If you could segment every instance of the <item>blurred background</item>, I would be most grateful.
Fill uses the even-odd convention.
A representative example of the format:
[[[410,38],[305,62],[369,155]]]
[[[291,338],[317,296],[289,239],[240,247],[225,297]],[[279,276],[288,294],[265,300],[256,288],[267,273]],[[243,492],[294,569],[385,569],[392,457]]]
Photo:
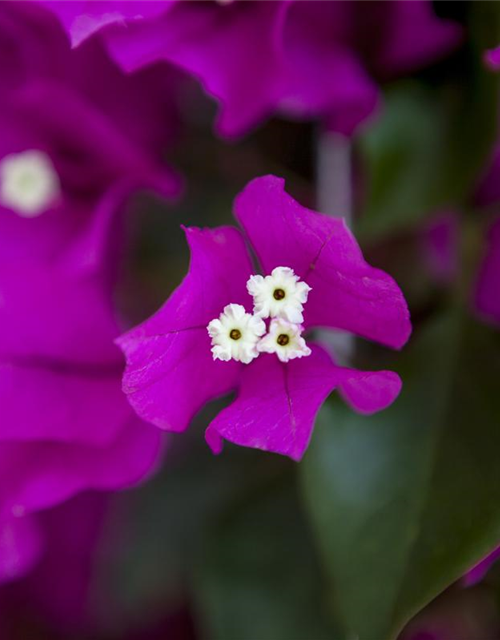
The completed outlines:
[[[319,414],[310,448],[300,464],[282,457],[227,444],[221,456],[213,456],[204,441],[204,429],[224,402],[214,402],[199,414],[187,433],[167,435],[162,456],[137,487],[117,492],[85,490],[37,515],[43,549],[25,570],[13,570],[0,587],[0,640],[391,640],[496,640],[500,638],[500,569],[492,558],[470,572],[500,544],[500,240],[497,221],[500,199],[500,167],[496,156],[498,128],[498,74],[484,62],[484,53],[500,43],[500,7],[496,1],[429,2],[437,19],[452,21],[461,28],[461,38],[449,51],[408,72],[378,77],[380,107],[348,137],[312,118],[298,121],[274,114],[240,138],[228,141],[213,133],[216,105],[194,79],[176,69],[171,104],[174,134],[161,154],[184,180],[183,193],[168,201],[148,189],[136,189],[124,206],[123,239],[114,259],[113,302],[125,330],[155,312],[185,276],[190,259],[181,226],[231,224],[233,198],[251,178],[269,173],[285,177],[288,191],[303,205],[347,217],[369,263],[393,275],[409,303],[414,330],[411,341],[400,353],[361,341],[339,343],[339,358],[366,369],[393,369],[403,377],[403,392],[391,408],[371,417],[357,415],[333,393]],[[0,39],[1,65],[8,65],[13,52]],[[0,536],[0,548],[11,549],[7,531]],[[361,12],[367,3],[352,1]]]

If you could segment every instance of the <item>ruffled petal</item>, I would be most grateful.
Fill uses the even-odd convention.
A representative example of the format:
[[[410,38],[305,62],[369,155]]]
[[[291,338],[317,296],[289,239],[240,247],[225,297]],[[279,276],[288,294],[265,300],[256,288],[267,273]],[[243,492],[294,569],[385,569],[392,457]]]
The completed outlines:
[[[400,377],[396,373],[389,371],[382,371],[370,372],[338,367],[337,376],[339,390],[345,401],[353,407],[357,412],[368,415],[382,410],[391,405],[400,393],[402,385]]]
[[[475,294],[475,305],[480,314],[493,323],[500,325],[500,222],[499,218],[491,227],[489,231],[486,249],[486,253],[481,266],[477,280]]]
[[[273,355],[262,355],[244,370],[236,400],[213,420],[206,431],[206,439],[213,452],[220,453],[223,439],[239,445],[260,449],[285,455],[297,461],[301,459],[309,443],[317,413],[324,401],[333,389],[338,387],[351,405],[362,413],[371,413],[387,407],[398,395],[401,385],[398,376],[390,372],[364,372],[338,367],[321,347],[313,344],[311,356],[306,357],[283,364]]]
[[[244,369],[237,399],[211,422],[206,432],[206,439],[213,452],[221,452],[223,439],[242,446],[250,447],[285,455],[297,461],[301,459],[309,443],[316,415],[321,405],[335,386],[336,379],[332,374],[332,361],[322,349],[315,348],[310,356],[284,364],[274,355],[262,355]]]
[[[351,40],[350,30],[354,22],[355,8],[348,3],[336,2],[294,2],[290,6],[283,29],[283,94],[278,108],[288,116],[299,118],[323,118],[329,129],[351,136],[357,126],[373,113],[379,101],[379,92],[376,83],[370,76],[361,58],[361,50],[357,51]]]
[[[246,283],[251,273],[251,263],[243,238],[238,230],[228,227],[221,227],[213,230],[189,228],[186,233],[191,252],[190,270],[183,282],[159,311],[144,323],[117,340],[128,361],[123,380],[123,388],[136,412],[143,418],[163,429],[177,431],[185,430],[193,416],[208,400],[227,393],[235,387],[242,365],[236,361],[225,362],[213,361],[207,327],[208,323],[219,315],[227,304],[234,303],[248,306],[251,301],[246,291]]]
[[[367,42],[375,42],[374,50],[367,53],[368,62],[380,77],[385,78],[408,73],[420,68],[450,53],[463,41],[464,31],[460,24],[436,17],[432,2],[428,0],[413,0],[409,2],[383,2],[372,2],[365,8],[360,9],[360,21],[364,27],[359,34]],[[378,39],[374,38],[373,24],[383,25]]]
[[[102,446],[111,444],[133,415],[120,387],[120,368],[108,370],[104,367],[65,365],[60,362],[35,361],[31,359],[24,362],[0,362],[0,402],[2,418],[0,432],[0,442],[11,441],[21,442],[54,441],[63,443]]]
[[[153,2],[121,1],[109,1],[103,0],[62,2],[50,0],[43,0],[39,2],[56,14],[70,37],[72,46],[76,47],[91,36],[107,26],[118,23],[123,23],[127,20],[143,20],[157,15],[164,11],[171,2],[167,0],[157,0]]]
[[[0,263],[0,323],[2,330],[0,337],[0,362],[11,361],[40,363],[40,361],[58,362],[61,366],[75,364],[120,366],[121,357],[113,342],[118,332],[111,299],[107,290],[98,274],[76,278],[62,269],[24,260],[21,264],[13,262]]]
[[[29,516],[17,518],[9,518],[0,522],[0,584],[19,578],[28,572],[39,559],[42,551],[42,536],[36,518]]]
[[[493,71],[500,71],[500,46],[486,51],[484,55],[484,60],[486,65]]]
[[[109,447],[98,447],[45,442],[29,443],[0,443],[0,518],[19,516],[55,505],[84,490],[90,489],[115,490],[134,485],[154,468],[160,450],[161,438],[160,432],[133,417]]]
[[[236,3],[222,7],[216,3],[194,2],[178,2],[167,12],[154,21],[131,24],[122,29],[114,28],[106,33],[106,42],[113,57],[126,69],[130,71],[160,60],[171,62],[198,78],[206,91],[221,104],[216,128],[221,135],[230,137],[242,135],[270,114],[283,93],[282,52],[278,39],[288,2]]]
[[[305,325],[342,329],[395,348],[403,346],[411,332],[408,307],[401,291],[391,276],[367,264],[355,239],[342,219],[319,214],[300,205],[284,191],[284,180],[273,176],[265,176],[251,181],[235,201],[235,215],[244,228],[266,274],[279,265],[290,267],[312,288],[304,311]]]

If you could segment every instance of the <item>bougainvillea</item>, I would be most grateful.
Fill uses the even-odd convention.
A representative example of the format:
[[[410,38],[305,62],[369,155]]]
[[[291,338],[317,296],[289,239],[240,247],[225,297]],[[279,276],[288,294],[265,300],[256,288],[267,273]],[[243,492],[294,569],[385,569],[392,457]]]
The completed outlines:
[[[461,30],[456,24],[438,19],[433,13],[431,3],[426,0],[416,0],[412,2],[371,2],[360,5],[350,2],[290,2],[286,1],[246,3],[170,2],[144,3],[72,3],[48,2],[44,3],[58,14],[71,36],[73,44],[77,45],[93,34],[100,32],[114,58],[127,70],[135,70],[155,62],[164,61],[180,67],[199,79],[206,91],[218,101],[221,109],[216,129],[221,135],[231,137],[243,134],[277,111],[293,118],[323,118],[332,129],[349,134],[372,113],[378,101],[376,79],[383,80],[419,67],[451,51],[461,39]],[[380,29],[374,38],[372,27],[375,21]]]
[[[307,447],[317,411],[330,392],[338,387],[348,402],[361,412],[371,413],[389,405],[400,391],[400,379],[392,372],[364,372],[337,366],[328,350],[308,338],[314,328],[327,327],[351,332],[398,349],[406,342],[410,332],[408,310],[400,290],[390,276],[368,265],[343,220],[321,215],[299,205],[284,190],[284,181],[269,175],[252,181],[235,201],[235,214],[246,235],[234,228],[185,229],[192,254],[189,274],[164,306],[150,319],[117,340],[128,360],[123,387],[138,415],[165,430],[182,431],[207,401],[235,390],[238,397],[210,423],[205,437],[214,451],[221,451],[222,437],[238,444],[278,452],[299,460]],[[256,274],[244,241],[250,243],[266,277]]]
[[[36,556],[38,540],[27,514],[53,505],[86,488],[121,488],[137,481],[154,466],[160,445],[157,433],[135,417],[120,390],[122,357],[112,340],[120,333],[112,298],[115,253],[120,237],[117,215],[131,192],[139,187],[153,188],[164,194],[174,194],[178,183],[171,170],[160,164],[160,154],[167,138],[156,133],[170,128],[163,125],[165,96],[155,100],[156,77],[148,72],[131,80],[114,65],[97,41],[72,53],[57,22],[37,6],[4,2],[0,8],[0,56],[11,63],[0,65],[0,262],[0,402],[2,409],[0,428],[1,487],[0,494],[0,526],[5,539],[2,577],[6,579],[24,571]],[[128,111],[134,105],[135,115]]]

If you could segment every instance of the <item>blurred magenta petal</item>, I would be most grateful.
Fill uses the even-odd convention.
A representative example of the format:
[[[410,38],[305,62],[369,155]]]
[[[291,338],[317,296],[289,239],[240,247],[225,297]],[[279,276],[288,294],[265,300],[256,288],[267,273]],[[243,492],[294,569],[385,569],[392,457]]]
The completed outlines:
[[[159,431],[142,423],[132,417],[111,445],[99,447],[82,445],[44,442],[20,443],[0,443],[1,478],[0,501],[0,518],[19,516],[55,505],[86,489],[114,490],[134,485],[149,471],[153,468],[158,458],[161,435]]]
[[[319,326],[343,329],[389,346],[399,348],[406,342],[411,331],[408,308],[400,289],[389,275],[367,264],[355,239],[342,219],[319,214],[300,205],[284,191],[284,181],[272,175],[252,180],[236,199],[235,214],[247,233],[265,272],[270,273],[275,266],[289,265],[312,288],[307,305],[306,326]]]
[[[479,206],[488,206],[497,204],[500,200],[500,146],[497,142],[494,146],[492,154],[484,172],[479,181],[475,194],[475,200]]]
[[[87,492],[65,503],[38,516],[39,526],[44,536],[44,546],[40,561],[27,578],[12,587],[11,594],[21,602],[29,602],[30,610],[51,621],[56,629],[67,633],[85,630],[92,625],[90,594],[92,581],[95,577],[97,553],[106,520],[109,498],[106,494]],[[46,588],[50,582],[50,589]]]
[[[30,516],[24,517],[13,517],[0,521],[0,584],[19,578],[29,571],[39,559],[42,552],[43,538],[36,519]]]
[[[135,21],[155,16],[164,11],[169,4],[169,0],[141,1],[119,1],[115,2],[90,0],[65,2],[48,0],[41,3],[58,15],[58,16],[71,38],[72,45],[76,47],[93,34],[110,24],[121,23],[127,20]]]
[[[7,156],[35,150],[47,156],[60,184],[60,195],[32,220],[5,206],[0,209],[0,400],[2,407],[0,427],[0,512],[2,521],[54,505],[85,489],[119,489],[136,483],[155,467],[160,449],[160,433],[137,419],[119,388],[124,359],[113,341],[119,332],[112,292],[116,268],[114,257],[121,240],[120,218],[127,198],[139,188],[153,189],[163,195],[172,194],[178,188],[178,180],[162,158],[175,130],[170,89],[170,75],[147,69],[131,78],[111,60],[99,40],[88,41],[73,52],[61,26],[50,13],[32,3],[1,3],[0,8],[0,163]]]
[[[323,118],[333,129],[349,135],[372,113],[378,101],[378,91],[372,76],[385,77],[413,70],[443,56],[459,44],[463,33],[458,25],[437,18],[428,0],[415,0],[411,2],[372,2],[360,5],[350,2],[267,2],[217,4],[201,2],[144,3],[156,5],[145,10],[136,10],[133,2],[123,9],[123,3],[97,2],[91,9],[83,8],[83,16],[77,16],[76,8],[59,7],[57,3],[49,3],[50,8],[57,13],[76,44],[92,33],[100,33],[116,60],[127,70],[134,70],[161,60],[180,67],[198,79],[204,88],[221,105],[216,129],[221,135],[231,137],[244,134],[277,111],[293,118]]]
[[[385,77],[407,73],[440,59],[455,49],[463,40],[464,32],[460,25],[450,20],[439,19],[434,12],[433,3],[426,0],[417,0],[403,1],[385,1],[371,3],[371,11],[365,12],[365,25],[368,30],[366,37],[373,48],[376,41],[377,50],[374,59],[375,68],[380,76]],[[377,38],[370,38],[372,24],[380,24],[384,30]]]
[[[130,419],[130,409],[120,389],[119,370],[101,371],[95,368],[55,362],[51,363],[32,359],[24,363],[12,361],[5,363],[0,362],[0,401],[2,408],[2,427],[0,431],[0,441],[28,442],[37,441],[56,441],[62,443],[103,446],[112,444]]]
[[[16,361],[26,362],[31,359],[34,363],[46,361],[48,365],[60,363],[61,368],[74,364],[108,366],[120,367],[120,354],[112,342],[118,331],[111,299],[105,285],[97,275],[77,277],[68,276],[65,270],[24,261],[21,265],[14,263],[3,264],[0,260],[0,319],[3,329],[0,339],[0,358],[12,357]]]
[[[500,71],[500,47],[496,47],[485,52],[484,56],[484,60],[487,66],[493,71]]]
[[[500,556],[500,547],[498,547],[471,569],[466,574],[463,579],[465,586],[471,586],[477,584],[484,578],[491,567],[493,566]]]
[[[477,277],[475,294],[474,295],[476,308],[481,315],[490,321],[496,324],[500,324],[500,219],[497,219],[490,227],[488,234],[485,251],[485,255]]]
[[[220,134],[230,136],[239,135],[269,115],[282,94],[280,32],[287,6],[284,2],[235,3],[222,8],[215,3],[194,2],[176,2],[166,14],[148,23],[131,25],[124,29],[114,29],[107,34],[106,42],[113,56],[127,70],[136,69],[159,60],[168,61],[193,74],[202,84],[206,91],[219,102],[221,107],[217,127]],[[252,42],[252,56],[248,49]]]
[[[235,387],[241,367],[240,363],[213,361],[210,349],[210,340],[206,327],[211,320],[217,317],[228,303],[243,303],[247,302],[246,283],[252,271],[249,256],[241,235],[235,228],[221,227],[214,230],[187,229],[186,233],[191,252],[191,263],[188,275],[162,308],[148,320],[119,339],[118,344],[126,355],[127,367],[123,381],[123,388],[134,408],[141,417],[164,429],[179,431],[186,429],[194,414],[209,400],[229,392]]]
[[[286,87],[279,105],[280,110],[290,116],[298,118],[315,118],[322,113],[330,129],[351,135],[359,123],[363,121],[374,111],[379,99],[378,87],[370,76],[359,55],[347,44],[351,9],[344,2],[308,2],[295,2],[290,8],[284,28],[283,43],[285,64],[282,73],[286,80]]]
[[[424,228],[422,236],[422,257],[432,277],[438,282],[445,284],[452,283],[458,274],[459,264],[459,220],[457,214],[451,210],[434,216]]]

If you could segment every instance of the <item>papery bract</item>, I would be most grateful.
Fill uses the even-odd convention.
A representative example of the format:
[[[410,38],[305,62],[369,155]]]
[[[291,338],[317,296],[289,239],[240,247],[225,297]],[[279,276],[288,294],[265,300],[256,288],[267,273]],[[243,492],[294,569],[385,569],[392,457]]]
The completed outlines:
[[[491,70],[496,71],[500,71],[500,47],[496,47],[485,52],[484,56],[484,60],[486,64]]]
[[[378,90],[373,77],[382,79],[420,67],[452,50],[460,41],[461,31],[457,24],[437,19],[428,0],[358,3],[347,2],[234,2],[230,3],[178,2],[143,3],[145,7],[136,9],[136,3],[99,2],[95,3],[46,3],[63,21],[75,45],[92,33],[100,33],[116,60],[127,70],[134,70],[157,61],[166,61],[187,71],[201,82],[205,90],[220,103],[220,111],[217,127],[219,134],[230,137],[241,135],[277,111],[293,118],[323,118],[329,127],[348,135],[372,113],[378,101]]]
[[[253,305],[245,286],[253,270],[242,234],[236,229],[222,227],[214,230],[186,229],[191,251],[190,271],[178,289],[154,316],[117,340],[128,360],[122,387],[139,416],[164,429],[178,431],[185,429],[194,415],[207,401],[235,390],[238,396],[207,428],[206,439],[214,451],[220,451],[223,438],[239,444],[281,453],[299,461],[307,447],[317,411],[332,390],[337,387],[352,406],[363,413],[372,413],[389,405],[399,393],[401,382],[396,374],[389,372],[362,372],[337,366],[330,355],[320,346],[309,343],[313,353],[305,350],[301,358],[281,363],[275,354],[261,354],[247,365],[235,361],[223,362],[213,359],[206,327],[230,303],[242,304],[250,313]],[[366,263],[354,238],[341,219],[324,216],[301,206],[284,191],[284,180],[267,175],[252,181],[235,200],[235,212],[266,276],[277,267],[290,267],[299,279],[310,286],[309,298],[304,305],[304,326],[343,329],[396,348],[405,344],[411,330],[407,306],[397,285],[391,277]]]
[[[475,292],[475,305],[480,314],[485,318],[494,323],[500,326],[500,219],[496,219],[489,229],[485,245],[485,253],[477,278]]]
[[[120,390],[123,357],[112,341],[120,332],[112,297],[115,267],[112,259],[121,239],[119,214],[130,194],[139,188],[154,189],[164,195],[174,193],[179,183],[171,170],[163,165],[162,156],[171,133],[165,75],[157,77],[153,68],[130,78],[114,64],[98,41],[88,42],[72,52],[63,31],[50,13],[31,3],[1,3],[0,14],[0,167],[34,152],[55,170],[60,188],[57,199],[42,201],[31,217],[16,207],[16,197],[0,201],[0,399],[3,408],[0,426],[0,530],[15,534],[16,545],[0,545],[0,561],[5,579],[19,575],[33,564],[38,551],[35,529],[28,529],[36,511],[55,505],[86,489],[119,489],[136,483],[155,467],[160,447],[159,432],[137,419]],[[3,181],[12,179],[0,170]]]

